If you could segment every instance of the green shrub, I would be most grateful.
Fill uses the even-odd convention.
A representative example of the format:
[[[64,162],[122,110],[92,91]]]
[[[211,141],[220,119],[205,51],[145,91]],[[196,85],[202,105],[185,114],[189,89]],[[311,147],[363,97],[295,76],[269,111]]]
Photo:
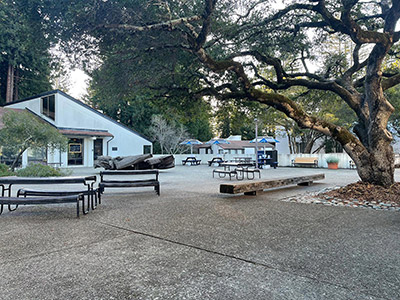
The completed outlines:
[[[56,169],[50,166],[39,164],[32,164],[23,169],[21,169],[16,172],[18,177],[54,177],[65,176],[70,175],[70,171]]]
[[[0,177],[10,176],[15,175],[12,171],[10,171],[8,166],[4,164],[0,164]]]
[[[338,163],[339,161],[340,160],[336,157],[330,156],[331,157],[327,157],[326,160],[327,163]]]

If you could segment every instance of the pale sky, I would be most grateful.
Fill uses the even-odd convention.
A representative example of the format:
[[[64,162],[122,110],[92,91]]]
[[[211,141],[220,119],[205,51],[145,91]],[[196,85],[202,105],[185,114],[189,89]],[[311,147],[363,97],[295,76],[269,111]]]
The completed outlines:
[[[68,94],[77,99],[81,100],[86,93],[87,95],[87,89],[90,77],[84,73],[85,72],[79,69],[73,69],[70,74],[70,80],[69,80],[71,84],[70,87],[69,92]]]
[[[83,70],[77,69],[73,69],[70,73],[70,80],[71,86],[70,84],[69,94],[73,97],[78,99],[82,99],[85,94],[87,94],[87,90],[90,78],[89,76],[85,74]],[[275,5],[277,8],[281,8],[282,4],[281,0],[278,0],[276,4]],[[396,30],[400,30],[400,23],[399,21],[396,27]]]

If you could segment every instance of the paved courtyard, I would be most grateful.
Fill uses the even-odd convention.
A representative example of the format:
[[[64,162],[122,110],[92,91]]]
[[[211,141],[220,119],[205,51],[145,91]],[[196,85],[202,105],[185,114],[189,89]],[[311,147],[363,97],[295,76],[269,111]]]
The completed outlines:
[[[98,209],[78,219],[73,206],[25,206],[12,213],[6,212],[0,216],[0,299],[400,299],[400,212],[284,202],[280,199],[332,186],[343,185],[359,180],[355,170],[339,170],[284,168],[262,170],[262,179],[304,174],[325,173],[326,179],[309,187],[294,186],[266,191],[257,197],[219,194],[219,184],[230,180],[212,178],[212,167],[203,166],[178,166],[173,169],[160,171],[161,196],[157,196],[151,188],[107,190]],[[79,172],[99,172],[87,169]],[[400,180],[400,172],[395,176]]]

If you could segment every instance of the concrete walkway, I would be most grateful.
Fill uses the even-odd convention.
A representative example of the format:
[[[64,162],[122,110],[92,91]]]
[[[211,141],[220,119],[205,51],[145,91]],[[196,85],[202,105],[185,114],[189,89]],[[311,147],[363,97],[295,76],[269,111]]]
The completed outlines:
[[[212,168],[205,166],[180,166],[160,172],[161,196],[157,196],[151,188],[107,190],[98,209],[77,220],[73,206],[25,206],[12,213],[6,212],[0,216],[0,299],[400,299],[400,214],[396,212],[284,202],[279,199],[331,186],[347,184],[358,180],[356,171],[289,168],[267,169],[262,171],[262,178],[268,178],[325,172],[327,179],[310,187],[291,187],[272,190],[255,197],[223,195],[218,192],[219,184],[230,179],[212,179]]]

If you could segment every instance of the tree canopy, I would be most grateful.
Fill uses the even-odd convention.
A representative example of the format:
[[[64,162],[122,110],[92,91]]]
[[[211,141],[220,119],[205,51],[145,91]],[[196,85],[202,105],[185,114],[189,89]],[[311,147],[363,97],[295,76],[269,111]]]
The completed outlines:
[[[396,51],[400,35],[397,26],[400,15],[400,0],[367,2],[355,0],[313,0],[287,1],[282,9],[273,9],[274,1],[255,1],[245,0],[238,2],[224,0],[160,1],[94,1],[64,2],[59,17],[66,43],[71,50],[82,50],[87,54],[95,52],[102,54],[103,44],[112,45],[106,49],[111,53],[126,52],[136,61],[145,85],[152,89],[161,82],[157,79],[171,72],[170,66],[172,61],[179,61],[185,78],[198,78],[198,84],[188,88],[174,81],[164,93],[168,95],[173,90],[185,91],[193,97],[209,96],[221,101],[236,99],[259,102],[277,109],[296,122],[300,128],[310,128],[331,137],[341,144],[354,161],[362,180],[386,186],[394,182],[394,165],[393,150],[391,146],[392,136],[388,129],[388,121],[394,109],[383,93],[400,82],[399,69],[387,73],[382,66]],[[296,87],[333,93],[353,111],[357,118],[353,131],[307,112],[286,92]],[[345,54],[330,51],[331,46],[339,41],[349,42],[350,60]],[[273,73],[273,78],[264,77],[265,72]],[[117,47],[112,47],[113,41],[119,41]],[[321,58],[325,61],[323,65],[318,63]]]
[[[3,127],[0,131],[0,145],[2,145],[3,149],[10,153],[13,153],[15,158],[11,168],[13,171],[17,163],[23,152],[29,148],[33,150],[47,148],[50,150],[60,149],[61,151],[65,151],[69,140],[58,131],[58,130],[29,112],[25,111],[18,111],[18,112],[10,110],[3,115]]]
[[[51,89],[50,78],[51,67],[56,63],[53,59],[49,51],[54,36],[50,33],[50,21],[47,12],[47,1],[41,0],[23,1],[25,0],[17,0],[13,1],[0,1],[0,103],[6,102],[6,97],[8,102],[21,98],[26,97]]]

